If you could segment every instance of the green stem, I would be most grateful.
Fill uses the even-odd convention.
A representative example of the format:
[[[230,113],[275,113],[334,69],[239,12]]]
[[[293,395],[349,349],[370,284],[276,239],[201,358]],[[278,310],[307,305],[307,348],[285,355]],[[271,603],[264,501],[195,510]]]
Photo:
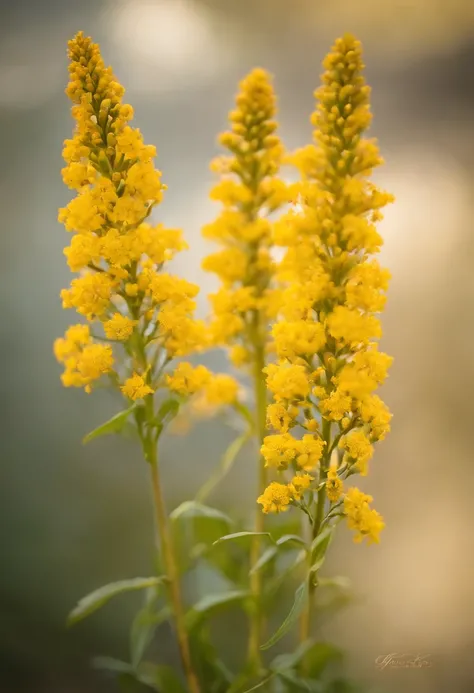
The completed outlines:
[[[312,565],[312,553],[310,548],[308,554],[308,574],[307,578],[308,582],[308,597],[306,605],[301,617],[300,626],[300,638],[301,644],[311,636],[311,619],[314,602],[314,598],[317,584],[311,571]],[[316,509],[312,526],[310,546],[319,533],[324,520],[326,503],[326,487],[324,483],[318,490],[316,504]],[[326,443],[326,453],[321,457],[320,466],[319,483],[324,482],[326,478],[329,464],[330,454],[329,452],[330,448],[331,424],[323,418],[322,432],[322,436]],[[303,673],[307,673],[308,662],[303,659]]]
[[[145,427],[140,427],[140,435],[146,459],[150,466],[155,515],[155,522],[159,546],[163,560],[163,566],[168,582],[168,591],[174,618],[179,650],[184,672],[188,685],[189,693],[200,693],[200,686],[193,666],[186,627],[181,593],[179,572],[177,566],[176,555],[171,532],[169,531],[168,520],[159,471],[158,458],[158,434],[155,423],[154,398],[152,394],[145,397]],[[147,356],[143,335],[139,335],[137,342],[137,354],[145,373],[148,367]]]
[[[264,348],[257,338],[258,332],[256,332],[254,343],[255,358],[254,363],[254,377],[256,434],[259,451],[258,456],[258,495],[262,494],[267,486],[267,474],[263,459],[260,453],[260,449],[266,432],[266,416],[267,396],[265,380],[263,369],[265,365]],[[261,658],[260,647],[263,625],[261,602],[262,583],[260,570],[251,575],[250,589],[253,597],[248,648],[248,656],[251,667],[257,670],[261,667]],[[259,536],[255,536],[252,542],[250,558],[250,566],[253,567],[259,558],[261,543]],[[255,516],[254,532],[264,532],[264,515],[259,508]]]
[[[190,693],[200,693],[200,686],[193,667],[185,622],[178,571],[172,537],[169,529],[158,465],[157,442],[152,436],[153,402],[153,395],[146,398],[146,409],[148,429],[148,434],[145,442],[146,456],[151,468],[151,476],[157,532],[168,583],[169,594],[174,616],[179,650],[183,667]]]

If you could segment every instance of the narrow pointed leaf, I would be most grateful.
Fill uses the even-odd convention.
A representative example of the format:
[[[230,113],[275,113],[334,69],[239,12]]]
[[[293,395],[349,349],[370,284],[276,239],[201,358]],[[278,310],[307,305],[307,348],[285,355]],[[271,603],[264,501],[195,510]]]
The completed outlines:
[[[268,538],[273,541],[272,537],[271,537],[270,533],[266,532],[259,532],[243,531],[240,532],[229,534],[219,538],[218,540],[214,542],[214,545],[227,541],[249,538],[257,536],[264,536]]]
[[[136,669],[143,657],[154,636],[155,632],[159,625],[167,620],[171,615],[171,610],[167,605],[157,612],[153,611],[152,607],[146,607],[139,612],[133,621],[130,636],[130,647],[132,664]]]
[[[313,563],[325,555],[328,548],[332,540],[335,527],[331,526],[324,529],[313,541],[311,546],[312,558]]]
[[[232,590],[225,592],[205,596],[190,609],[186,615],[186,624],[189,629],[194,628],[201,620],[203,616],[208,616],[228,607],[236,603],[241,602],[250,596],[249,590]]]
[[[121,432],[124,428],[130,415],[136,407],[135,403],[129,408],[118,413],[106,422],[87,434],[83,439],[83,444],[86,444],[96,438],[103,436]]]
[[[168,421],[174,418],[177,414],[181,405],[178,399],[173,398],[169,398],[162,403],[158,411],[157,420],[161,424],[167,417]]]
[[[297,535],[293,534],[286,534],[279,538],[276,543],[278,546],[282,546],[286,544],[291,543],[306,547],[306,543],[304,539]]]
[[[172,512],[170,516],[172,520],[176,520],[182,517],[195,518],[203,517],[204,518],[220,520],[232,526],[233,522],[229,516],[217,509],[207,506],[195,501],[185,501]]]
[[[297,673],[300,664],[304,661],[306,668],[306,674],[313,679],[318,679],[327,665],[336,660],[341,659],[342,654],[340,649],[328,643],[322,642],[316,642],[310,638],[297,647],[295,651],[291,653],[278,655],[270,664],[270,669],[279,674],[287,674],[290,672]]]
[[[268,676],[256,685],[249,689],[247,689],[242,693],[250,693],[253,691],[257,690],[272,680],[275,676],[276,675],[272,673],[272,674]]]
[[[136,677],[138,681],[161,693],[186,693],[185,687],[177,674],[172,667],[165,665],[157,665],[151,662],[144,662],[136,669]]]
[[[289,693],[324,693],[327,689],[322,682],[315,681],[311,679],[305,679],[291,671],[279,672],[278,677],[287,684]]]
[[[151,587],[156,587],[164,582],[165,578],[161,577],[151,577],[147,578],[137,578],[120,581],[106,585],[83,597],[69,615],[67,623],[70,626],[80,621],[100,608],[112,598],[125,592],[144,589]]]
[[[319,579],[319,586],[322,587],[324,586],[337,588],[346,591],[351,589],[352,583],[350,579],[344,576],[336,576],[331,578],[327,577]]]
[[[278,642],[291,628],[297,620],[304,609],[308,596],[308,584],[306,580],[296,590],[293,604],[289,614],[288,615],[285,620],[273,635],[260,649],[264,650],[268,649]]]
[[[260,570],[269,563],[278,555],[278,551],[277,547],[271,547],[267,548],[254,565],[249,572],[249,575],[252,575]]]
[[[92,664],[95,669],[113,672],[116,673],[133,673],[133,667],[129,663],[110,657],[104,656],[100,656],[92,659]]]
[[[198,492],[195,499],[200,502],[204,501],[214,489],[225,477],[231,469],[239,453],[251,436],[247,430],[246,432],[231,442],[223,456],[220,464],[203,485]]]

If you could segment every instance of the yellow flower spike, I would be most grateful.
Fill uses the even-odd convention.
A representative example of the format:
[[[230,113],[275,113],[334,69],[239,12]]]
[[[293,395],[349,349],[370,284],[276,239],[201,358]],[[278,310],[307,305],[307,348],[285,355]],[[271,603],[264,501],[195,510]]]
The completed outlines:
[[[240,347],[251,351],[255,349],[255,339],[266,340],[265,327],[274,312],[272,301],[272,281],[274,269],[270,256],[272,241],[272,225],[267,218],[268,213],[286,203],[286,186],[277,177],[284,150],[276,133],[276,101],[269,75],[264,70],[254,69],[240,84],[240,90],[236,100],[236,109],[229,114],[231,130],[221,135],[218,142],[231,153],[225,159],[221,157],[211,165],[222,177],[211,192],[211,198],[221,202],[223,209],[217,220],[203,228],[203,235],[221,245],[223,249],[204,258],[203,268],[218,275],[224,288],[215,297],[220,298],[221,293],[230,300],[213,300],[212,325],[213,342],[233,348]],[[239,305],[239,293],[243,287],[252,292],[255,298],[253,306]],[[236,357],[233,362],[240,365],[246,364],[248,359]],[[234,321],[237,314],[240,322]],[[233,327],[229,329],[229,320]]]
[[[277,269],[277,278],[281,282],[280,307],[272,332],[279,363],[266,367],[267,387],[274,399],[268,410],[268,419],[277,435],[267,437],[262,451],[269,466],[284,470],[291,463],[304,470],[318,469],[320,484],[315,507],[309,509],[314,520],[313,535],[317,534],[324,520],[328,501],[337,502],[343,491],[343,478],[348,472],[366,475],[375,442],[383,439],[390,428],[391,414],[375,392],[385,379],[392,359],[378,350],[377,341],[381,336],[380,312],[384,309],[390,275],[373,256],[380,251],[383,240],[374,225],[382,218],[381,210],[394,199],[370,182],[372,171],[383,163],[375,140],[365,137],[372,118],[370,107],[370,89],[364,82],[361,43],[350,35],[346,35],[336,41],[325,60],[321,86],[316,92],[316,110],[311,119],[314,128],[313,143],[287,157],[300,173],[300,180],[291,186],[292,206],[274,225],[274,242],[283,247],[283,257]],[[353,490],[345,495],[348,516],[360,539],[366,535],[375,540],[384,524],[378,515],[367,507],[368,500],[357,500]],[[304,411],[303,426],[308,433],[300,440],[290,440],[288,422],[276,407],[287,409],[294,402]],[[337,446],[345,453],[341,476],[329,464]]]
[[[267,405],[263,369],[269,359],[271,336],[269,327],[280,310],[280,293],[275,283],[275,264],[272,257],[274,223],[268,217],[288,202],[290,187],[277,177],[283,158],[283,147],[276,133],[276,100],[270,77],[263,69],[255,69],[240,82],[235,108],[229,115],[230,129],[219,137],[219,144],[227,150],[227,155],[212,162],[211,169],[221,177],[210,193],[210,198],[221,203],[221,212],[217,219],[203,228],[202,235],[220,246],[219,250],[204,259],[203,270],[215,273],[220,281],[220,288],[210,299],[212,308],[209,331],[211,344],[229,349],[232,363],[252,375],[255,398],[255,430],[259,445],[263,445],[266,429],[265,409]],[[249,660],[256,673],[261,667],[262,615],[256,610],[251,617],[249,633]],[[260,550],[259,534],[264,530],[263,517],[260,512],[256,515],[250,561],[252,566],[256,564]],[[255,570],[251,578],[251,589],[254,600],[258,603],[262,588],[260,572]],[[263,493],[267,483],[264,463],[261,457],[258,463],[258,493]],[[264,512],[275,511],[272,503],[264,501]]]
[[[161,173],[154,167],[155,147],[145,144],[139,130],[129,125],[134,115],[132,107],[122,102],[124,90],[110,68],[105,66],[98,46],[80,32],[68,43],[70,82],[65,92],[73,102],[72,113],[75,123],[73,138],[65,142],[63,153],[66,165],[62,172],[63,182],[77,194],[66,207],[59,211],[58,219],[73,236],[65,252],[70,270],[81,273],[61,295],[64,308],[74,308],[91,322],[102,322],[106,339],[124,343],[116,349],[117,371],[133,372],[120,386],[121,393],[132,402],[142,400],[137,428],[145,457],[150,466],[159,542],[183,668],[190,693],[200,693],[200,685],[191,658],[172,536],[168,529],[158,464],[158,440],[166,422],[161,420],[153,395],[155,389],[166,390],[166,369],[173,357],[201,350],[208,342],[204,325],[193,318],[198,287],[184,280],[162,272],[164,264],[186,247],[180,231],[149,223],[151,212],[160,203],[165,186],[161,182]],[[83,387],[88,394],[102,375],[108,375],[111,387],[119,387],[111,345],[95,342],[101,338],[82,326],[73,326],[54,345],[55,357],[64,365],[63,384],[68,387]],[[124,415],[130,414],[130,403]],[[224,395],[229,399],[228,386]]]

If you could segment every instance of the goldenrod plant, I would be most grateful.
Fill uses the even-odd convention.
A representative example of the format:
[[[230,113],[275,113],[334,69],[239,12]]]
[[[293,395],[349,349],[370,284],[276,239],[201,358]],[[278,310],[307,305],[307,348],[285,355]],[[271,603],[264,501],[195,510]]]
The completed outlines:
[[[232,363],[250,376],[254,398],[253,432],[257,440],[256,473],[259,495],[267,487],[267,470],[258,448],[262,445],[266,432],[266,411],[268,402],[264,372],[270,347],[270,324],[279,303],[279,292],[274,282],[275,262],[272,256],[273,226],[270,215],[280,209],[288,199],[288,187],[278,175],[283,155],[283,147],[276,133],[276,100],[269,73],[256,68],[241,82],[235,109],[228,114],[232,129],[219,137],[220,144],[227,149],[229,155],[216,158],[210,166],[222,178],[211,191],[211,198],[221,203],[222,211],[216,220],[203,228],[203,236],[222,246],[219,251],[206,256],[202,268],[217,275],[221,283],[219,290],[210,296],[212,311],[210,327],[212,344],[229,349]],[[252,597],[248,649],[250,670],[258,671],[261,665],[260,645],[262,636],[261,587],[261,572],[254,569],[258,562],[261,546],[261,535],[265,530],[262,512],[256,511],[249,566]]]
[[[370,173],[381,161],[375,141],[363,138],[370,124],[369,89],[363,81],[360,43],[348,35],[336,42],[324,65],[323,86],[315,93],[319,104],[313,118],[314,144],[287,156],[276,132],[276,100],[269,74],[256,68],[241,82],[235,110],[230,113],[231,130],[219,138],[229,155],[216,159],[211,167],[221,177],[210,196],[222,204],[221,216],[203,229],[204,236],[222,247],[204,260],[204,268],[219,275],[221,286],[211,297],[212,316],[207,323],[194,318],[197,286],[166,271],[167,262],[187,247],[181,232],[151,221],[165,188],[154,165],[155,148],[144,144],[140,131],[130,125],[134,109],[123,101],[124,90],[90,38],[79,32],[69,44],[70,80],[67,90],[76,124],[73,139],[65,141],[63,180],[77,194],[58,217],[72,235],[65,253],[70,270],[79,274],[61,294],[64,308],[74,308],[84,319],[54,343],[55,356],[64,365],[63,384],[90,392],[102,386],[117,391],[125,405],[119,413],[86,436],[86,443],[104,434],[134,432],[149,466],[157,532],[158,574],[111,583],[82,598],[70,615],[70,624],[78,622],[124,591],[145,590],[145,603],[132,623],[130,662],[102,659],[125,683],[138,682],[163,693],[240,693],[259,689],[277,693],[288,691],[351,691],[356,689],[329,669],[341,656],[335,647],[314,640],[318,615],[314,591],[344,586],[344,581],[318,576],[337,523],[345,517],[357,540],[377,541],[384,521],[370,505],[372,497],[346,482],[348,476],[367,473],[375,442],[385,438],[392,416],[375,392],[385,377],[392,359],[378,350],[380,322],[389,276],[373,258],[383,242],[375,227],[391,197],[370,183]],[[159,464],[160,440],[172,421],[188,406],[242,416],[246,430],[232,443],[220,466],[195,497],[167,513]],[[250,439],[256,441],[255,472],[258,500],[251,529],[203,503]],[[236,657],[228,658],[211,636],[210,622],[233,604],[248,614],[248,632]],[[203,364],[191,365],[206,348],[228,348],[233,365],[251,379],[254,404],[248,407],[241,400],[239,383],[228,374],[213,374]],[[173,626],[181,661],[179,670],[145,659],[157,627],[168,620]],[[224,588],[203,595],[191,606],[181,584],[185,572],[212,569]],[[280,603],[298,582],[290,614],[271,635]],[[300,620],[299,634],[290,651],[272,656],[267,651],[292,632]],[[293,163],[301,173],[299,182],[289,185],[279,176],[282,163]]]
[[[164,574],[155,578],[118,583],[81,602],[72,614],[72,620],[78,620],[113,592],[161,585],[168,592],[183,666],[189,690],[198,693],[200,687],[191,657],[175,551],[164,502],[158,459],[158,443],[167,423],[177,412],[182,401],[198,393],[208,396],[212,404],[230,404],[235,399],[237,384],[227,375],[212,375],[204,366],[193,367],[185,361],[175,364],[176,358],[188,355],[206,346],[205,326],[193,318],[198,287],[165,271],[166,262],[186,246],[179,231],[150,223],[150,214],[162,199],[161,173],[154,168],[155,147],[144,145],[140,131],[128,125],[134,116],[131,106],[121,103],[124,91],[109,68],[105,67],[97,45],[80,33],[69,43],[70,82],[66,91],[74,104],[72,111],[76,124],[73,140],[66,140],[63,154],[67,165],[62,171],[64,182],[78,194],[59,214],[59,218],[73,235],[65,253],[71,270],[81,274],[61,293],[64,308],[74,308],[87,319],[86,324],[73,325],[55,344],[56,358],[65,365],[62,379],[64,386],[83,387],[88,393],[104,378],[124,395],[126,409],[89,435],[89,439],[108,432],[119,431],[129,420],[133,421],[150,471]]]
[[[293,614],[301,612],[301,636],[303,643],[311,634],[310,616],[319,572],[338,521],[345,516],[349,528],[355,531],[355,541],[377,542],[384,525],[382,518],[370,505],[372,497],[354,486],[347,487],[347,478],[356,474],[366,477],[374,443],[383,439],[389,430],[391,415],[375,391],[384,380],[392,359],[377,348],[382,329],[377,315],[384,307],[389,274],[374,258],[383,242],[374,225],[382,218],[381,209],[394,199],[369,181],[373,169],[382,163],[376,142],[363,137],[371,121],[368,86],[364,83],[360,42],[349,36],[337,40],[324,62],[323,84],[315,93],[318,103],[312,119],[315,143],[295,153],[291,161],[300,169],[299,208],[279,218],[276,240],[287,249],[279,269],[280,280],[286,284],[277,321],[272,330],[279,362],[266,366],[267,386],[274,399],[267,412],[275,433],[266,436],[261,450],[267,466],[278,474],[258,499],[265,513],[278,513],[296,505],[309,523],[307,578],[297,590]]]

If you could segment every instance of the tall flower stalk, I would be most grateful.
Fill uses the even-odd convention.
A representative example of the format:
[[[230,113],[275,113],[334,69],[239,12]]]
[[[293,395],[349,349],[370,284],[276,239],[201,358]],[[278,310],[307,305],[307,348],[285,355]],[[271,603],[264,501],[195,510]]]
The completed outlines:
[[[369,181],[373,169],[382,163],[376,142],[363,137],[372,120],[369,104],[370,88],[364,83],[361,43],[348,34],[337,40],[325,61],[321,88],[314,93],[319,103],[312,119],[315,143],[297,152],[291,159],[301,172],[298,211],[292,210],[281,218],[275,227],[275,242],[287,248],[277,276],[286,286],[282,296],[282,310],[272,331],[279,363],[266,366],[267,386],[274,398],[267,411],[275,432],[265,438],[262,451],[268,468],[276,470],[278,481],[272,481],[258,500],[265,513],[285,511],[292,505],[301,508],[311,528],[311,541],[308,546],[307,599],[301,622],[301,638],[305,641],[311,633],[310,618],[317,575],[337,521],[344,516],[357,541],[377,542],[384,523],[379,514],[369,506],[373,498],[355,487],[346,488],[345,481],[354,474],[366,475],[375,442],[383,439],[389,430],[391,414],[375,391],[384,380],[392,359],[377,348],[382,329],[377,315],[384,307],[389,274],[374,258],[383,242],[374,225],[382,218],[381,209],[394,198]]]
[[[118,431],[128,419],[133,422],[146,459],[150,467],[158,540],[161,551],[165,583],[172,609],[181,659],[190,693],[199,693],[200,688],[190,653],[177,561],[163,496],[158,457],[158,441],[167,423],[177,412],[181,404],[194,395],[210,399],[212,405],[232,403],[238,386],[229,376],[214,376],[204,367],[181,362],[172,370],[172,361],[204,347],[207,343],[205,326],[193,318],[198,287],[164,271],[165,264],[186,246],[179,231],[152,224],[147,220],[162,196],[161,173],[154,168],[155,147],[144,144],[139,130],[128,125],[134,115],[131,106],[122,103],[123,89],[109,68],[105,67],[97,45],[80,33],[69,43],[70,79],[66,92],[74,104],[72,111],[76,126],[73,138],[65,141],[63,180],[77,195],[59,214],[59,218],[73,235],[65,253],[70,269],[79,274],[61,294],[64,308],[73,308],[88,321],[68,328],[64,338],[55,341],[55,355],[64,366],[62,381],[65,386],[82,387],[88,392],[100,384],[107,384],[125,397],[127,408],[94,433]]]
[[[272,258],[272,223],[268,217],[284,203],[286,198],[286,185],[277,177],[283,153],[282,145],[276,133],[277,125],[275,121],[276,101],[269,75],[263,69],[255,69],[241,82],[235,109],[229,115],[231,130],[219,136],[220,143],[230,154],[214,159],[212,169],[220,175],[222,180],[211,191],[211,199],[221,202],[223,208],[219,218],[203,228],[203,236],[221,245],[221,250],[206,257],[202,265],[205,270],[216,274],[222,283],[218,292],[210,296],[212,307],[211,333],[213,345],[229,347],[232,363],[250,373],[253,384],[255,404],[254,431],[260,448],[266,432],[266,418],[267,396],[263,371],[267,361],[270,320],[274,317],[278,295],[273,284],[275,264]],[[262,625],[260,572],[256,571],[251,574],[253,602],[249,636],[249,661],[257,670],[260,665],[260,650]],[[263,458],[258,457],[258,490],[261,494],[267,485],[267,476]],[[257,533],[253,539],[250,560],[251,568],[258,561],[261,546],[260,538]],[[264,528],[264,519],[261,513],[256,513],[254,531],[260,534]]]

